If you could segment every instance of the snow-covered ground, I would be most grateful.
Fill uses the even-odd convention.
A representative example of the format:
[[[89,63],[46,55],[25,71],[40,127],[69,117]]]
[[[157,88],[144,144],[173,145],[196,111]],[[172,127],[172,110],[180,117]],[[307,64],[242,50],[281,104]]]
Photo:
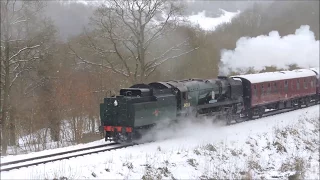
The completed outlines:
[[[179,23],[193,27],[198,27],[203,30],[206,31],[213,31],[220,25],[226,23],[230,23],[233,18],[237,16],[241,13],[239,10],[236,12],[229,12],[225,10],[221,9],[219,9],[220,13],[220,16],[216,17],[210,17],[206,15],[206,11],[204,10],[195,14],[187,16],[175,16],[170,19],[174,19],[179,21]],[[161,23],[167,18],[167,14],[163,11],[161,15],[162,18],[158,19],[154,19],[153,22],[157,24]]]
[[[76,147],[71,145],[76,144],[75,137],[76,132],[75,131],[76,127],[71,124],[83,123],[83,126],[76,130],[81,131],[82,137],[79,138],[86,139],[82,136],[89,135],[93,137],[90,139],[96,139],[99,135],[99,129],[100,121],[95,119],[95,130],[96,131],[92,132],[91,127],[91,120],[86,117],[82,119],[82,122],[72,122],[72,120],[63,120],[60,126],[60,140],[57,142],[53,141],[51,137],[50,128],[45,128],[38,130],[33,133],[26,135],[22,135],[20,134],[17,142],[17,146],[8,146],[7,154],[11,155],[24,154],[28,154],[22,157],[28,156],[34,152],[42,151],[49,152],[53,152],[55,148],[64,147],[71,148]],[[16,155],[11,157],[17,157]],[[81,147],[81,144],[78,146]]]
[[[289,176],[300,173],[303,179],[319,179],[319,105],[304,109],[229,126],[217,126],[207,122],[203,124],[196,124],[189,122],[184,123],[175,130],[171,129],[160,132],[166,136],[158,135],[158,141],[156,142],[123,149],[80,157],[17,170],[1,173],[1,179],[42,179],[47,178],[51,179],[64,177],[70,179],[154,179],[158,178],[171,179],[189,179],[210,178],[223,179],[227,178],[238,179],[245,177],[259,178],[263,177],[267,179],[278,178],[284,179]],[[1,159],[3,161],[13,160],[12,155]],[[90,144],[98,144],[104,142],[101,140]]]

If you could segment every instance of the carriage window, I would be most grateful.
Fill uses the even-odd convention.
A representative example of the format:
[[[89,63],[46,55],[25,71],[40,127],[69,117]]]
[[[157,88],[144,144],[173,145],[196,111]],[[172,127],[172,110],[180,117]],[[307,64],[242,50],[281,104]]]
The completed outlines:
[[[305,78],[304,81],[304,89],[307,89],[308,88],[307,84],[307,80]]]
[[[254,92],[254,95],[257,96],[257,89],[255,84],[253,87],[254,91],[253,89]]]
[[[298,78],[297,83],[297,90],[301,89],[300,88],[300,82]]]
[[[292,80],[291,83],[291,90],[295,89],[294,88],[294,80]]]
[[[314,86],[314,82],[311,78],[310,83],[311,88],[315,87]]]
[[[287,91],[288,91],[288,81],[286,79],[284,86],[284,90]]]
[[[275,81],[274,86],[274,92],[277,92],[277,83]]]
[[[264,85],[262,83],[261,88],[261,95],[264,95]]]
[[[271,83],[268,83],[268,91],[267,89],[269,95],[271,92]]]

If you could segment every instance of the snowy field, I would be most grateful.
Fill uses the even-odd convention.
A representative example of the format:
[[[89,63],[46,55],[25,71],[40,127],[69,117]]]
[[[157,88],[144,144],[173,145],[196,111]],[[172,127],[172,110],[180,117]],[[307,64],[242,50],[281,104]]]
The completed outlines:
[[[260,178],[271,179],[285,179],[289,176],[295,175],[303,179],[319,179],[319,105],[287,113],[241,123],[230,126],[219,126],[206,123],[201,125],[188,122],[184,123],[178,127],[179,132],[170,129],[162,132],[165,136],[158,134],[158,142],[146,144],[113,151],[100,153],[26,168],[1,173],[1,179],[51,179],[63,177],[69,179],[190,179],[207,179],[211,178],[222,179]],[[24,155],[22,157],[42,155],[54,151],[61,151],[75,147],[70,147]],[[9,156],[1,158],[1,162],[22,158],[21,156]],[[102,140],[89,144],[103,144]]]

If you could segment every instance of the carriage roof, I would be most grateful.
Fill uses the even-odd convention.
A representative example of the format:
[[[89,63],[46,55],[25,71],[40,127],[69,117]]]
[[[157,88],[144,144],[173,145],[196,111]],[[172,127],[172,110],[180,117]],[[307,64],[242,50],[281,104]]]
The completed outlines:
[[[297,69],[299,70],[288,71],[284,71],[268,72],[256,74],[251,74],[243,75],[233,76],[234,78],[238,78],[237,77],[245,79],[251,82],[251,83],[255,83],[268,82],[272,81],[285,80],[299,78],[314,76],[316,76],[316,75],[312,70],[306,69]]]

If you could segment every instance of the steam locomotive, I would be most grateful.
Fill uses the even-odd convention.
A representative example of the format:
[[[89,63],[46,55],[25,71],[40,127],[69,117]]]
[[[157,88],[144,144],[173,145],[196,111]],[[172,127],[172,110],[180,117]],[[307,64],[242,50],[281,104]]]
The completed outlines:
[[[319,79],[316,78],[319,73],[319,69],[303,69],[292,71],[286,71],[234,76],[229,77],[219,76],[215,79],[190,79],[175,81],[155,82],[147,84],[136,84],[128,88],[123,88],[117,96],[104,98],[104,102],[100,104],[100,112],[101,124],[105,133],[105,141],[130,142],[135,139],[141,138],[145,131],[164,121],[176,121],[184,118],[188,116],[206,116],[213,117],[224,122],[228,125],[234,120],[239,123],[245,119],[251,119],[255,116],[262,116],[266,109],[280,109],[301,107],[301,105],[308,105],[313,101],[319,101]]]

